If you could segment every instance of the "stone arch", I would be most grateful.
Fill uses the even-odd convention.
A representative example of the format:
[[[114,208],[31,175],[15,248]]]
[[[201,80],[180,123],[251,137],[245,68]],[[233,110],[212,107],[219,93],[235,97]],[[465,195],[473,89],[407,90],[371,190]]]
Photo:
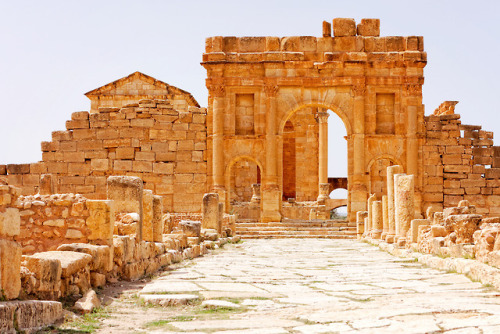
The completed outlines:
[[[393,165],[402,165],[400,161],[395,157],[391,155],[387,154],[382,154],[370,160],[367,167],[367,170],[369,174],[369,193],[376,194],[378,199],[381,199],[381,196],[387,194],[387,180],[386,175],[387,171],[387,167]]]
[[[352,127],[349,118],[346,113],[342,111],[339,107],[330,104],[319,102],[311,102],[309,103],[298,104],[290,109],[286,113],[281,119],[279,125],[278,134],[282,136],[286,122],[299,110],[306,108],[321,108],[325,109],[330,110],[340,117],[344,124],[348,138],[352,133]]]
[[[256,165],[257,173],[255,180],[249,182],[248,187],[251,192],[251,183],[260,183],[260,179],[263,172],[262,164],[259,160],[247,155],[243,155],[235,157],[227,164],[225,174],[225,186],[227,191],[226,202],[226,207],[229,209],[231,206],[232,195],[234,195],[235,186],[234,186],[232,180],[233,176],[233,170],[235,165],[242,162],[250,162]],[[253,175],[247,175],[247,177],[250,181]]]

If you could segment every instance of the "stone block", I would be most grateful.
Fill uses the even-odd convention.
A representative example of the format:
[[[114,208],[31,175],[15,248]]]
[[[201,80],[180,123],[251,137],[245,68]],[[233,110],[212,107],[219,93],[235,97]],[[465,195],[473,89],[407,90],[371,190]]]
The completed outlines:
[[[202,205],[202,228],[207,229],[216,229],[220,234],[221,228],[221,223],[219,217],[219,195],[216,193],[208,193],[203,196]]]
[[[65,278],[69,277],[89,265],[92,260],[92,256],[87,254],[77,252],[69,251],[49,251],[31,255],[32,258],[35,258],[47,260],[59,260],[61,264],[61,277]]]
[[[113,262],[113,250],[109,246],[99,245],[95,245],[83,243],[75,243],[71,244],[63,244],[56,249],[59,251],[68,251],[82,253],[87,254],[91,256],[90,269],[92,271],[97,271],[103,273],[105,273],[112,270]]]
[[[19,235],[20,231],[20,226],[21,220],[19,212],[19,209],[15,208],[6,208],[4,212],[0,212],[0,237],[11,237]]]
[[[333,20],[333,33],[335,37],[354,36],[356,35],[356,24],[354,19],[352,18],[336,18],[334,19]]]
[[[421,230],[420,226],[425,226],[430,225],[430,220],[426,219],[413,219],[411,222],[411,226],[410,230],[411,238],[410,242],[413,243],[417,243],[418,241],[419,229]]]
[[[199,238],[201,235],[201,222],[197,221],[196,221],[183,220],[179,222],[179,226],[184,234],[189,238],[190,237],[194,237]]]
[[[113,235],[113,231],[114,217],[111,217],[111,212],[112,202],[108,200],[87,200],[86,205],[89,212],[89,216],[86,221],[86,226],[90,229],[91,233],[88,237],[89,240],[102,240],[106,241],[110,246],[112,241]]]
[[[21,278],[20,274],[21,262],[21,255],[22,251],[20,246],[17,242],[8,240],[0,239],[0,286],[1,296],[0,297],[8,300],[17,298],[19,295],[21,287]]]
[[[37,281],[36,290],[37,295],[40,295],[50,299],[55,299],[60,297],[62,267],[59,259],[48,258],[33,256],[25,256],[24,265],[31,273],[33,273]]]
[[[31,300],[27,301],[20,301],[0,302],[0,333],[34,333],[62,320],[63,318],[63,312],[62,303],[55,301],[46,301]]]
[[[367,19],[365,18],[360,21],[362,22],[357,25],[357,34],[360,36],[371,36],[376,37],[380,36],[380,20],[378,19]]]

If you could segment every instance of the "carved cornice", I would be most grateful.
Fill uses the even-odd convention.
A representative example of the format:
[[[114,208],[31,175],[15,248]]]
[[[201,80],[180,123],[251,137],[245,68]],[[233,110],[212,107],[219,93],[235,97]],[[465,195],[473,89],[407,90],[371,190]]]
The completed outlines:
[[[215,97],[224,97],[225,95],[225,86],[223,85],[210,85],[209,88],[210,94]]]
[[[405,84],[403,92],[406,96],[409,96],[422,95],[422,86],[419,84]]]

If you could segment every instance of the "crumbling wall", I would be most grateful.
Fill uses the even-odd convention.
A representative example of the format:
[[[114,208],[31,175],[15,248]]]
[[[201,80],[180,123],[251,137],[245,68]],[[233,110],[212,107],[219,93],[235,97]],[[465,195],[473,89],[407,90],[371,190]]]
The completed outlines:
[[[183,212],[199,212],[203,195],[207,189],[206,134],[206,109],[190,106],[183,110],[176,110],[169,101],[151,100],[143,100],[138,103],[121,108],[100,108],[98,113],[75,112],[66,124],[67,131],[56,131],[52,133],[52,141],[42,142],[43,160],[39,163],[0,166],[0,178],[6,179],[9,184],[20,187],[24,196],[39,192],[41,175],[48,173],[52,175],[51,193],[78,193],[92,199],[106,199],[106,180],[108,175],[128,175],[141,177],[144,182],[144,187],[163,197],[163,206],[165,211]]]
[[[500,147],[493,145],[493,133],[482,130],[481,126],[465,125],[461,123],[460,114],[453,114],[454,101],[447,101],[432,115],[425,117],[426,133],[425,143],[422,148],[424,157],[424,166],[423,209],[432,206],[436,212],[448,207],[456,207],[461,200],[468,200],[476,206],[477,213],[488,216],[500,214]]]
[[[15,205],[20,211],[21,220],[20,229],[20,233],[15,239],[23,246],[23,254],[31,254],[37,252],[56,250],[59,245],[66,243],[74,243],[78,242],[85,243],[89,241],[88,237],[91,233],[91,229],[86,223],[89,216],[89,212],[86,205],[87,199],[81,195],[67,194],[55,194],[51,195],[21,196]]]

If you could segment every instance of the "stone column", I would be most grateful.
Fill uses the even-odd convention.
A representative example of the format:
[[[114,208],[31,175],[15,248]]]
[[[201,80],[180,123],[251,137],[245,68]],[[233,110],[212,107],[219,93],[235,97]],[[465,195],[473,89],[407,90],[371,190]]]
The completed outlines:
[[[153,192],[150,190],[143,190],[143,214],[142,235],[144,241],[153,242]]]
[[[213,126],[212,149],[212,171],[213,175],[212,190],[219,195],[219,200],[221,203],[225,203],[226,193],[224,182],[224,169],[225,165],[224,152],[224,122],[225,100],[225,87],[221,85],[219,86],[212,87],[211,92],[213,96],[213,120],[212,122]]]
[[[252,185],[252,196],[250,202],[252,203],[256,203],[256,204],[260,203],[261,199],[260,191],[261,187],[261,184],[257,183],[253,184]]]
[[[264,174],[265,178],[261,190],[261,221],[265,223],[275,221],[281,221],[281,201],[282,193],[279,187],[278,176],[278,139],[276,121],[276,97],[279,87],[273,84],[264,86],[266,97],[266,140],[265,144],[266,152],[266,163],[264,169]]]
[[[135,213],[139,214],[139,224],[137,227],[136,237],[139,241],[143,240],[142,232],[143,216],[143,182],[139,177],[127,176],[110,176],[107,180],[107,198],[113,201],[112,208],[114,217],[111,217],[113,224],[116,219],[116,214],[123,213]]]
[[[367,225],[365,225],[365,236],[366,234],[369,238],[370,236],[372,231],[371,231],[373,227],[372,224],[372,216],[373,210],[372,203],[376,200],[376,196],[375,194],[371,194],[367,201],[368,205],[367,204],[368,208]]]
[[[88,237],[89,241],[96,242],[100,244],[103,243],[112,247],[113,241],[114,219],[112,216],[112,208],[113,202],[109,200],[87,200],[86,203],[87,210],[89,211],[89,216],[86,221],[86,225],[92,231]]]
[[[414,217],[415,210],[414,205],[414,175],[398,174],[394,175],[395,209],[395,214],[396,232],[398,239],[398,244],[404,245],[406,239],[406,235],[411,225],[411,221]]]
[[[387,195],[383,195],[382,198],[382,202],[383,222],[383,229],[381,237],[382,240],[385,240],[389,230],[388,221],[388,199]]]
[[[153,199],[153,241],[156,242],[163,242],[163,235],[164,227],[162,218],[163,216],[163,212],[162,197],[154,194]]]
[[[358,211],[356,214],[356,219],[357,235],[357,239],[360,239],[364,233],[365,221],[365,218],[367,218],[368,212],[366,211]]]
[[[318,202],[323,201],[329,198],[327,194],[324,193],[325,189],[330,189],[325,185],[328,185],[328,119],[329,115],[328,112],[321,111],[318,112],[319,128],[319,185],[319,189]]]
[[[382,201],[377,201],[377,200],[372,202],[372,219],[371,226],[372,228],[371,233],[371,237],[374,239],[380,239],[383,229],[383,220]]]
[[[385,240],[389,243],[393,243],[395,238],[396,233],[395,228],[395,221],[394,198],[394,175],[403,172],[402,167],[398,165],[394,165],[396,166],[391,166],[387,167],[386,179],[387,185],[388,209],[388,227],[389,229]]]
[[[220,232],[221,228],[219,222],[219,197],[217,193],[209,193],[204,195],[202,202],[202,228],[207,229],[214,229]]]

